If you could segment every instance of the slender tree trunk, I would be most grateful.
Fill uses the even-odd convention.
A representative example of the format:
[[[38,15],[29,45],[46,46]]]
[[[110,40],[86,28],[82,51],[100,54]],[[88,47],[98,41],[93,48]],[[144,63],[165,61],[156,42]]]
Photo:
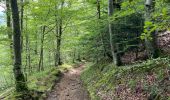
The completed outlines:
[[[24,72],[27,72],[28,60],[28,55],[27,57],[28,53],[28,39],[26,35],[26,43],[25,54],[26,52],[25,61],[25,65]]]
[[[22,62],[21,55],[21,34],[19,20],[19,16],[18,7],[17,0],[11,0],[11,8],[12,12],[13,24],[13,37],[14,53],[14,70],[13,68],[15,80],[16,86],[16,91],[19,92],[27,91],[28,90],[27,87],[26,81],[21,69],[22,67],[22,65],[21,60]]]
[[[111,50],[112,58],[114,64],[117,65],[117,58],[115,52],[115,48],[113,47],[115,47],[113,43],[113,34],[112,29],[113,31],[112,24],[110,21],[110,18],[109,20],[109,34],[110,40],[109,38]],[[113,4],[113,0],[108,0],[108,15],[111,16],[113,15],[114,9]]]
[[[101,11],[100,2],[101,1],[97,0],[97,11],[99,21],[101,18]],[[106,54],[106,48],[105,48],[103,35],[104,34],[100,33],[101,40],[104,52],[103,50],[103,55],[105,58]]]
[[[35,45],[35,51],[34,49],[35,55],[38,55],[38,36],[37,32],[38,34],[37,30],[35,34],[36,34],[36,38],[35,36],[36,40]]]
[[[57,15],[55,15],[56,19],[56,30],[55,28],[56,36],[56,44],[55,45],[57,45],[59,36],[58,33],[59,35],[58,26],[58,22]],[[58,56],[58,50],[57,46],[54,47],[56,47],[55,50],[56,48],[55,53],[55,61],[54,59],[55,63],[56,68],[58,65],[58,58],[59,54]]]
[[[64,2],[63,0],[61,4],[61,9],[59,21],[58,20],[56,15],[56,27],[57,25],[56,29],[57,43],[56,54],[56,58],[57,64],[56,62],[57,66],[59,65],[62,65],[61,56],[61,50],[60,52],[61,44],[62,30],[62,24],[63,22],[62,17],[62,13]],[[58,22],[58,23],[57,24],[57,22]]]
[[[27,17],[26,15],[26,19],[25,24],[27,26],[25,26],[26,40],[26,68],[28,66],[27,70],[28,69],[27,71],[30,73],[31,71],[31,58],[30,51],[30,47],[29,34],[27,28],[28,30],[28,26],[27,23],[28,25],[27,20],[28,20]]]
[[[29,73],[32,72],[31,62],[31,58],[30,49],[30,45],[29,43],[28,52],[28,63],[29,69]]]
[[[43,26],[42,29],[41,42],[41,47],[40,54],[39,67],[38,71],[43,71],[44,69],[44,65],[43,67],[44,62],[43,64],[44,59],[43,55],[44,57],[44,38],[46,27],[47,26]]]
[[[59,31],[58,34],[57,38],[58,36],[57,41],[57,63],[58,65],[62,65],[61,58],[61,51],[60,50],[61,46],[61,42],[62,30],[62,19],[60,20],[59,29],[58,27]]]
[[[20,17],[20,22],[21,28],[20,26],[21,30],[21,33],[24,33],[23,32],[23,22],[24,8],[24,0],[20,0],[21,7],[20,9],[20,13],[21,19]],[[23,51],[23,35],[21,34],[21,52]]]
[[[115,48],[115,51],[117,51],[115,54],[116,59],[115,57],[116,61],[115,63],[117,66],[121,66],[122,64],[121,56],[122,54],[123,53],[119,52],[121,50],[122,51],[121,47],[122,49],[122,44],[118,44],[118,46],[115,42],[114,44]],[[121,4],[120,4],[115,0],[114,0],[113,4],[115,9],[120,10],[121,10]],[[115,37],[114,36],[114,38],[115,38]]]
[[[6,12],[7,26],[7,30],[8,38],[10,42],[9,48],[10,46],[11,60],[15,59],[14,58],[13,53],[13,49],[12,36],[12,32],[11,19],[11,15],[10,4],[10,0],[6,0],[6,8],[7,8]]]

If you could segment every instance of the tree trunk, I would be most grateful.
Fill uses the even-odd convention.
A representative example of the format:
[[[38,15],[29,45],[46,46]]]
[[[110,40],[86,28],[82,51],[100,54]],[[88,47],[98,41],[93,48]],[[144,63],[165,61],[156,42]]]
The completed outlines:
[[[19,92],[23,92],[28,90],[27,87],[26,81],[21,69],[22,67],[22,65],[21,60],[22,62],[21,55],[21,34],[19,20],[19,16],[18,7],[17,0],[11,0],[11,8],[12,12],[13,24],[13,39],[14,55],[14,70],[13,68],[14,74],[16,87],[16,91]]]
[[[100,2],[101,1],[97,0],[97,11],[99,21],[101,18],[101,11]],[[106,54],[106,48],[105,48],[103,35],[104,34],[100,33],[101,40],[104,52],[103,50],[103,55],[105,58]]]
[[[38,34],[37,30],[36,32],[35,35],[36,33],[35,40],[36,40],[35,43],[35,51],[34,49],[35,55],[38,55],[38,36],[37,32]]]
[[[57,38],[57,63],[58,65],[62,65],[61,58],[61,51],[60,50],[61,46],[61,42],[62,30],[62,18],[60,21],[59,29],[58,27],[59,30]]]
[[[115,52],[115,48],[113,47],[115,47],[113,43],[113,34],[112,29],[113,31],[112,27],[112,23],[110,22],[110,18],[109,21],[109,32],[110,40],[109,38],[111,51],[113,63],[116,65],[117,65],[117,58]],[[113,15],[114,9],[113,4],[113,0],[108,0],[108,15],[111,16]]]
[[[21,6],[20,17],[21,15],[20,22],[21,28],[20,26],[21,30],[21,33],[24,33],[23,32],[23,20],[24,8],[24,1],[22,0],[20,2]],[[21,52],[23,51],[23,35],[21,34]]]
[[[39,66],[38,71],[43,71],[44,69],[43,63],[44,59],[43,55],[44,57],[44,38],[46,27],[47,26],[43,26],[42,29],[41,42],[41,46],[40,55]]]
[[[10,56],[11,54],[11,60],[15,59],[14,58],[13,53],[13,49],[12,36],[12,32],[11,19],[11,15],[10,11],[11,13],[10,6],[10,1],[8,0],[6,0],[6,5],[7,11],[6,9],[6,14],[7,24],[6,22],[7,26],[7,30],[8,38],[10,42],[9,46],[10,48],[10,54],[11,52]]]
[[[58,22],[57,15],[55,16],[56,18],[56,27],[55,32],[56,30],[56,45],[57,45],[59,36],[57,35],[59,34],[58,27]],[[55,60],[55,65],[57,68],[58,64],[58,53],[57,46],[56,46],[55,50],[56,48],[55,53],[55,59],[54,62]]]
[[[59,19],[59,22],[57,18],[57,15],[56,15],[56,37],[57,37],[57,48],[56,48],[56,66],[58,66],[58,65],[62,65],[62,61],[61,61],[61,51],[60,51],[60,48],[61,48],[61,37],[62,37],[62,23],[63,23],[63,20],[62,20],[62,10],[63,10],[64,1],[61,2],[61,12],[60,12],[60,19]],[[57,7],[57,6],[56,6]],[[58,22],[58,23],[57,22]]]
[[[31,71],[31,58],[30,51],[30,47],[29,34],[27,28],[28,28],[27,21],[28,20],[26,15],[26,19],[25,23],[26,27],[25,25],[26,38],[26,68],[28,66],[27,70],[28,69],[27,71],[30,73]]]

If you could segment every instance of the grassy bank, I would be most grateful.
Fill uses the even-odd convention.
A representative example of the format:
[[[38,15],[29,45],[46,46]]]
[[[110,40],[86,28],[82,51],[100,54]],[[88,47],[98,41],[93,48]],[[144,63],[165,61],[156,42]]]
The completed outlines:
[[[169,81],[170,73],[169,74],[170,66],[170,60],[167,58],[157,58],[159,59],[149,60],[145,62],[133,65],[126,66],[116,67],[106,60],[102,60],[98,63],[88,67],[86,69],[81,76],[81,78],[86,86],[89,92],[92,99],[93,100],[148,100],[169,100],[170,92],[170,79]]]
[[[51,91],[57,80],[58,82],[63,72],[65,72],[74,67],[78,66],[78,64],[74,64],[70,65],[66,64],[64,64],[58,67],[49,67],[45,70],[40,72],[35,73],[31,73],[31,74],[27,76],[27,81],[29,92],[32,97],[30,98],[34,98],[36,100],[43,100],[41,99],[46,98],[47,94]],[[0,99],[7,100],[15,100],[14,97],[16,96],[20,96],[20,94],[15,94],[15,93],[14,84],[12,88],[8,88],[7,90],[2,92],[0,96]]]

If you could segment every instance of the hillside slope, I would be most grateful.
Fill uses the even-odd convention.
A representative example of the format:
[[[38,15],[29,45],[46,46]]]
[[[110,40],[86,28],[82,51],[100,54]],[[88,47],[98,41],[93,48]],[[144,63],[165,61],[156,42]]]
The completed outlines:
[[[81,76],[81,78],[86,86],[89,92],[92,99],[93,100],[169,100],[170,98],[170,60],[167,58],[157,58],[159,59],[149,60],[147,61],[139,64],[131,65],[127,66],[115,67],[108,61],[106,60],[101,60],[99,64],[95,64],[87,68]]]

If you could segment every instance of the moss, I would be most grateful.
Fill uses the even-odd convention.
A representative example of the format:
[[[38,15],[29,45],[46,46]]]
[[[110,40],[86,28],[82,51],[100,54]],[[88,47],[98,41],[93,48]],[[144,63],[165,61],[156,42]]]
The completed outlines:
[[[68,71],[70,69],[74,67],[72,65],[64,64],[60,66],[59,65],[59,70],[62,72]]]
[[[46,70],[39,73],[37,73],[33,75],[28,78],[29,79],[28,82],[28,86],[30,90],[34,90],[44,92],[50,89],[51,89],[52,85],[53,85],[55,80],[58,79],[57,76],[60,72],[57,68],[51,68],[53,69]]]

